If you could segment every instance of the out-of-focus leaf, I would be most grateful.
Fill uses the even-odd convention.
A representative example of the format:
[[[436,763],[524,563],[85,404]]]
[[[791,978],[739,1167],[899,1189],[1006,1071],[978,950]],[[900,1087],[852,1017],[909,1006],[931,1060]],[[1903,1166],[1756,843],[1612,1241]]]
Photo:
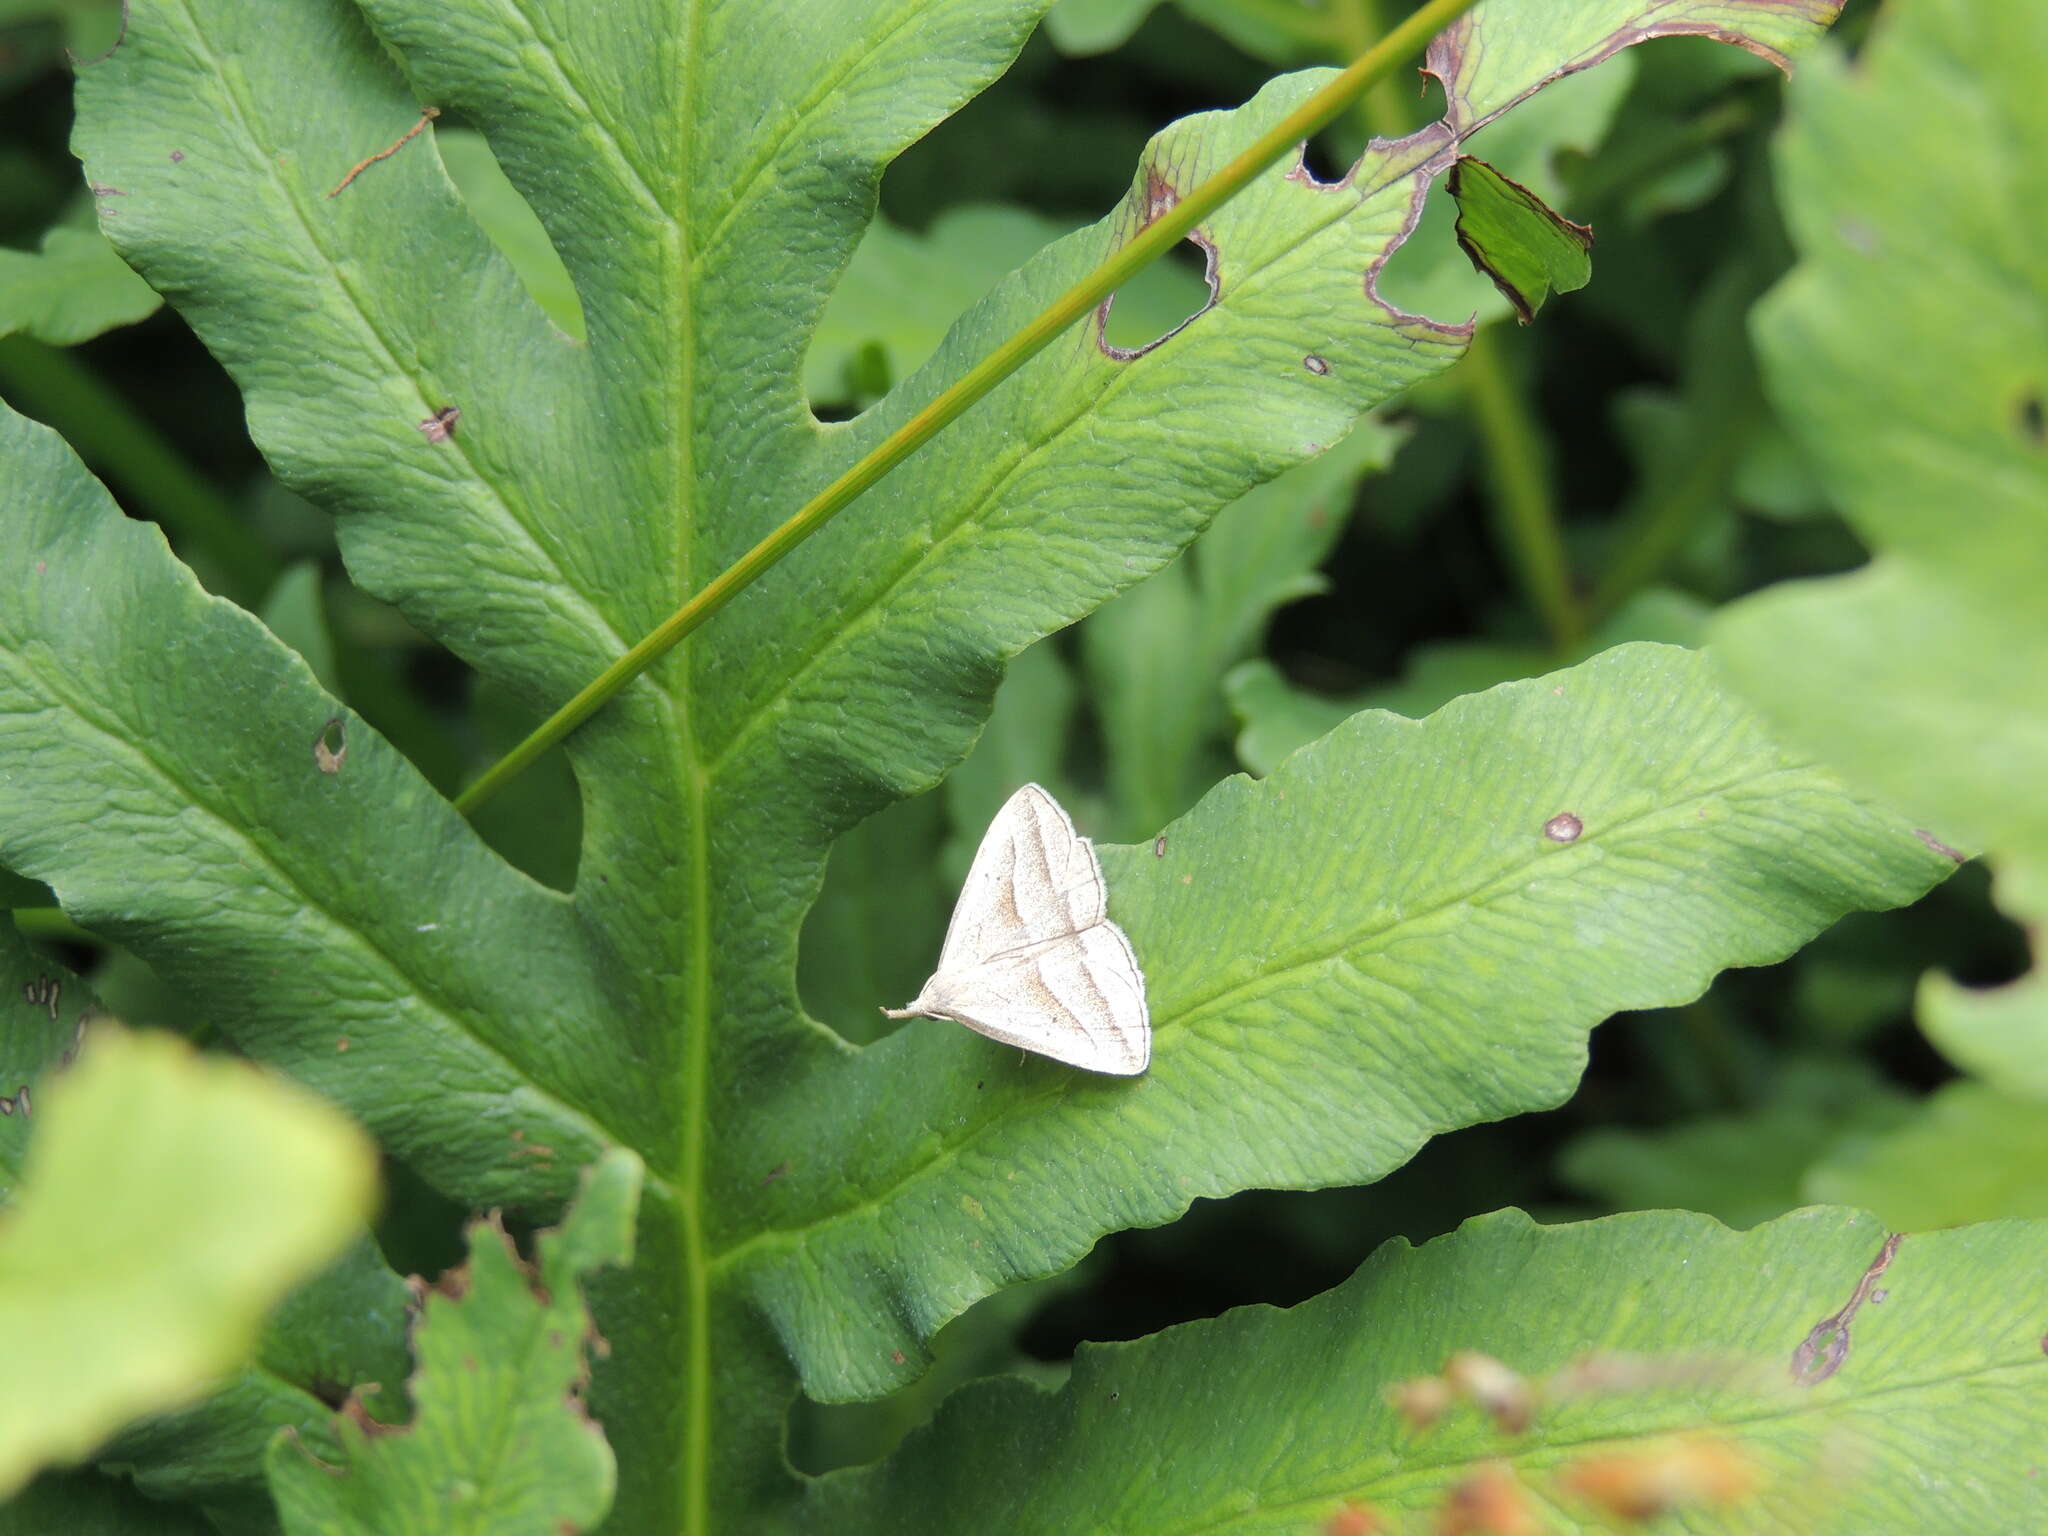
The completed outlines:
[[[941,789],[952,831],[941,861],[946,886],[956,888],[964,879],[977,844],[996,812],[1021,783],[1035,782],[1046,788],[1086,827],[1096,826],[1102,809],[1069,779],[1067,761],[1077,712],[1078,692],[1074,675],[1049,637],[1012,660],[988,720],[972,751]]]
[[[1617,425],[1635,460],[1636,483],[1600,543],[1607,557],[1591,600],[1596,611],[1604,612],[1681,566],[1689,577],[1695,565],[1706,564],[1713,573],[1697,583],[1710,592],[1727,581],[1728,560],[1697,560],[1700,545],[1725,546],[1733,537],[1733,488],[1743,457],[1767,417],[1742,324],[1770,271],[1765,259],[1743,253],[1726,262],[1696,297],[1686,320],[1678,389],[1629,391],[1616,399]]]
[[[835,842],[821,895],[806,919],[799,956],[799,984],[810,1013],[855,1043],[867,1043],[896,1027],[878,1013],[913,998],[933,968],[958,883],[942,876],[940,862],[948,826],[944,797],[935,793],[896,803]]]
[[[113,46],[119,34],[124,15],[122,0],[0,0],[0,23],[17,23],[49,19],[61,21],[68,50],[74,60],[92,61]]]
[[[1866,1068],[1845,1063],[1792,1063],[1783,1067],[1771,1100],[1748,1112],[1682,1121],[1653,1130],[1600,1129],[1580,1135],[1566,1148],[1557,1165],[1560,1178],[1620,1211],[1672,1207],[1707,1213],[1737,1229],[1758,1225],[1814,1198],[1867,1206],[1870,1202],[1802,1187],[1802,1175],[1843,1138],[1893,1127],[1908,1114],[1911,1101]]]
[[[1228,721],[1223,676],[1256,647],[1267,619],[1282,605],[1323,589],[1316,569],[1343,531],[1360,478],[1386,466],[1399,442],[1399,433],[1369,417],[1335,449],[1259,488],[1224,510],[1187,555],[1095,613],[1080,627],[1081,652],[1105,750],[1111,816],[1102,835],[1132,840],[1149,836],[1188,808],[1231,766],[1225,742]]]
[[[204,1061],[173,1036],[135,1035],[106,1027],[92,1034],[73,1068],[37,1098],[28,1166],[0,1227],[0,1351],[10,1364],[0,1394],[0,1491],[13,1492],[39,1464],[78,1458],[135,1416],[190,1401],[249,1351],[264,1315],[296,1281],[335,1255],[368,1216],[374,1192],[374,1153],[364,1138],[330,1107],[237,1061]]]
[[[401,1415],[406,1407],[398,1388],[409,1368],[406,1334],[414,1301],[405,1281],[390,1269],[369,1237],[360,1237],[341,1258],[290,1293],[272,1314],[251,1358],[238,1369],[217,1378],[201,1401],[144,1418],[116,1434],[95,1457],[103,1467],[132,1477],[138,1488],[156,1498],[189,1500],[214,1514],[228,1530],[271,1529],[276,1523],[264,1473],[265,1452],[279,1430],[288,1428],[328,1455],[334,1454],[329,1406],[361,1388],[373,1416]]]
[[[0,1536],[135,1536],[219,1536],[220,1527],[194,1510],[145,1498],[120,1479],[91,1472],[43,1473],[0,1507]]]
[[[1689,646],[1698,643],[1709,610],[1695,599],[1674,591],[1653,589],[1640,594],[1590,635],[1573,655],[1561,658],[1541,645],[1464,641],[1415,647],[1401,681],[1347,698],[1322,697],[1293,685],[1269,662],[1255,659],[1233,670],[1224,687],[1240,726],[1236,749],[1241,763],[1254,774],[1268,774],[1289,754],[1362,709],[1384,709],[1416,719],[1429,714],[1454,698],[1532,675],[1634,640]]]
[[[327,1466],[288,1436],[279,1437],[268,1456],[272,1484],[288,1536],[355,1536],[359,1533],[408,1531],[543,1536],[593,1529],[611,1505],[616,1463],[601,1430],[585,1416],[581,1393],[594,1334],[582,1287],[593,1269],[630,1264],[642,1166],[630,1152],[609,1151],[589,1172],[583,1189],[560,1227],[540,1234],[530,1269],[496,1220],[479,1221],[470,1230],[468,1263],[459,1275],[428,1292],[413,1336],[419,1364],[407,1387],[416,1412],[406,1427],[372,1430],[346,1414],[336,1420],[344,1464]]]
[[[1133,34],[1159,0],[1059,0],[1045,16],[1044,26],[1048,35],[1062,53],[1077,56],[1109,51],[1123,43]]]
[[[1795,83],[1776,162],[1801,264],[1759,307],[1753,325],[1769,391],[1835,502],[1876,553],[1869,567],[1845,578],[1773,588],[1728,610],[1714,627],[1717,645],[1734,676],[1788,734],[1900,803],[1940,844],[1992,852],[2000,906],[2025,924],[2048,922],[2048,602],[2048,406],[2048,268],[2041,263],[2038,212],[2048,197],[2048,108],[2034,64],[2048,53],[2048,11],[1971,0],[1932,0],[1887,9],[1855,65],[1829,53]],[[1930,977],[1920,997],[1923,1026],[1943,1051],[1996,1084],[2038,1091],[2048,1047],[2048,977],[2039,968],[2021,984],[1985,995]],[[1947,125],[1939,143],[1904,144],[1883,126],[1934,110]]]
[[[338,689],[333,640],[328,627],[323,601],[321,564],[316,560],[303,560],[284,571],[265,598],[260,615],[273,634],[303,658],[321,686],[333,692]]]
[[[467,208],[518,275],[529,294],[556,327],[579,342],[587,339],[587,326],[572,279],[534,211],[504,174],[484,137],[471,129],[437,127],[436,138],[445,165]]]
[[[908,1536],[985,1528],[988,1510],[1017,1511],[1008,1528],[1046,1533],[1109,1529],[1141,1535],[1202,1530],[1271,1536],[1327,1531],[1606,1531],[1638,1528],[1569,1491],[1600,1486],[1588,1469],[1622,1451],[1652,1457],[1675,1436],[1710,1438],[1728,1475],[1719,1496],[1685,1504],[1667,1525],[1708,1536],[1830,1531],[1955,1536],[2039,1529],[2048,1519],[2048,1496],[2028,1454],[1985,1456],[1985,1445],[2032,1446],[2048,1433],[2048,1365],[2041,1360],[2040,1267],[2048,1223],[2004,1222],[1887,1245],[1879,1223],[1857,1212],[1816,1208],[1741,1234],[1689,1213],[1645,1213],[1546,1229],[1513,1210],[1482,1217],[1419,1249],[1389,1242],[1343,1286],[1293,1309],[1247,1308],[1128,1344],[1083,1346],[1061,1392],[1000,1380],[963,1389],[889,1461],[815,1483],[805,1529],[841,1536]],[[1532,1415],[1522,1434],[1461,1403],[1425,1430],[1389,1401],[1390,1388],[1440,1372],[1455,1353],[1491,1356],[1499,1420]],[[1460,1524],[1456,1507],[1488,1472],[1505,1485],[1522,1523]],[[1833,1369],[1823,1320],[1844,1313]],[[1803,1344],[1814,1361],[1794,1375]]]
[[[1032,1313],[1077,1288],[1088,1267],[1086,1263],[1065,1274],[998,1292],[944,1327],[932,1340],[932,1367],[916,1381],[880,1400],[843,1404],[820,1404],[802,1399],[791,1412],[791,1460],[800,1470],[814,1474],[877,1461],[894,1450],[907,1433],[927,1422],[945,1397],[970,1381],[1000,1374],[1028,1379],[1048,1389],[1065,1380],[1066,1365],[1035,1359],[1018,1348],[1017,1333]]]
[[[52,345],[73,345],[151,315],[163,301],[122,259],[107,238],[96,229],[66,226],[51,229],[36,253],[0,249],[0,337],[21,332]]]
[[[1556,214],[1539,196],[1474,156],[1459,156],[1445,185],[1460,209],[1455,226],[1458,241],[1474,265],[1507,298],[1521,323],[1529,323],[1551,292],[1565,293],[1584,287],[1591,277],[1592,230]]]
[[[1851,1203],[1872,1211],[1892,1229],[1916,1232],[2002,1218],[2048,1216],[2048,1107],[2038,1099],[2014,1097],[1980,1082],[1948,1083],[1889,1125],[1870,1126],[1843,1138],[1830,1154],[1806,1171],[1803,1187],[1807,1200]]]

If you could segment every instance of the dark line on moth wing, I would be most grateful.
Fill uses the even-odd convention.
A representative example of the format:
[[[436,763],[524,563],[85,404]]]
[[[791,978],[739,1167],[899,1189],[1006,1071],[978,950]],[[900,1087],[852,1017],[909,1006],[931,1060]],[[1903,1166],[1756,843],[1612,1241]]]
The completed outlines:
[[[1115,1006],[1098,981],[1082,933],[1072,936],[1080,952],[1078,962],[1072,967],[1080,986],[1093,995],[1097,1015],[1108,1014],[1110,1029],[1113,1035]],[[1079,1025],[1081,1033],[1093,1044],[1099,1044],[1102,1037],[1092,1025],[1087,1014],[1073,1006],[1072,1002],[1048,976],[1041,956],[1035,968],[1049,991],[1071,1021]]]
[[[972,966],[963,968],[958,974],[963,974],[1000,962],[1027,960],[1068,941],[1103,924],[1090,924],[1083,928],[1072,929],[1037,939],[1011,949],[993,952],[979,960]]]

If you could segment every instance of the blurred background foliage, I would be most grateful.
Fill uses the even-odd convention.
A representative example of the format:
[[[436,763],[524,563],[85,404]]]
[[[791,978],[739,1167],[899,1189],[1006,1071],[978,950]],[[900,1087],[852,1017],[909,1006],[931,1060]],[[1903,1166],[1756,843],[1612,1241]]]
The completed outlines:
[[[1767,151],[1783,96],[1774,70],[1729,48],[1679,39],[1641,47],[1540,97],[1472,148],[1597,234],[1590,287],[1552,300],[1527,328],[1456,250],[1442,188],[1381,288],[1404,307],[1483,324],[1463,364],[1363,423],[1344,444],[1230,507],[1184,560],[1017,660],[980,747],[943,787],[877,817],[841,843],[804,941],[800,980],[811,1011],[854,1040],[873,1038],[929,971],[965,861],[994,807],[1025,778],[1048,784],[1098,839],[1148,840],[1224,773],[1261,772],[1359,707],[1423,715],[1455,695],[1552,669],[1627,638],[1694,643],[1715,606],[1774,581],[1851,569],[1865,558],[1760,391],[1745,329],[1748,308],[1790,264]],[[1056,1377],[1078,1340],[1128,1338],[1247,1302],[1291,1303],[1334,1285],[1388,1236],[1423,1240],[1505,1204],[1551,1219],[1677,1205],[1747,1226],[1814,1199],[1862,1204],[1903,1228],[2048,1212],[2043,1117],[1953,1073],[1912,1024],[1913,987],[1930,967],[1984,985],[2024,970],[2026,951],[1973,866],[1909,911],[1853,917],[1782,966],[1729,974],[1688,1007],[1615,1019],[1595,1034],[1584,1084],[1557,1110],[1442,1137],[1376,1187],[1207,1200],[1170,1228],[1113,1235],[1074,1273],[995,1296],[940,1335],[940,1366],[895,1400],[797,1413],[791,1453],[813,1471],[877,1456],[959,1380],[1000,1369]],[[274,482],[250,443],[230,380],[96,233],[120,202],[85,186],[67,146],[71,68],[113,45],[121,15],[114,0],[0,0],[0,396],[62,430],[135,516],[154,519],[212,590],[258,612],[339,694],[451,793],[534,722],[344,576],[325,517]],[[856,415],[917,366],[959,312],[1050,238],[1099,217],[1122,196],[1147,136],[1177,116],[1243,101],[1277,70],[1346,61],[1409,7],[1390,0],[1060,0],[1011,73],[890,168],[878,217],[814,339],[802,384],[823,419]],[[450,173],[560,330],[581,336],[577,300],[541,229],[476,134],[446,115],[431,130]],[[206,1034],[198,1013],[130,956],[67,924],[41,889],[0,873],[21,929],[54,946],[129,1020]],[[579,823],[574,784],[558,753],[489,807],[479,826],[511,860],[558,887],[573,882]],[[455,1258],[456,1213],[397,1170],[380,1237],[399,1268],[431,1272]],[[1142,345],[1201,307],[1201,263],[1192,249],[1117,296],[1110,339]],[[1435,116],[1436,88],[1387,85],[1308,151],[1317,175],[1340,176],[1372,134],[1396,136]],[[1835,43],[1854,49],[1879,6],[1851,4]]]

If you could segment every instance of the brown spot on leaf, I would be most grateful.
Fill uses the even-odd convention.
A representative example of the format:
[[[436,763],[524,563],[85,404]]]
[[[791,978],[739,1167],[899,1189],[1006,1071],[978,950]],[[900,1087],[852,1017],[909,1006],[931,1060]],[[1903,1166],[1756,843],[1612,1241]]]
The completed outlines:
[[[1817,1322],[1795,1350],[1791,1365],[1791,1373],[1795,1382],[1802,1386],[1814,1386],[1834,1375],[1846,1361],[1851,1343],[1850,1327],[1856,1313],[1868,1298],[1876,1281],[1891,1264],[1903,1239],[1903,1234],[1894,1233],[1887,1236],[1878,1254],[1861,1277],[1854,1292],[1842,1308]]]
[[[1543,835],[1549,840],[1559,843],[1570,843],[1576,841],[1584,832],[1584,824],[1580,817],[1568,810],[1551,817],[1543,826]]]
[[[1936,838],[1929,832],[1923,829],[1915,829],[1914,835],[1929,849],[1950,859],[1958,865],[1968,862],[1968,856],[1950,847]]]
[[[347,752],[344,717],[334,716],[325,722],[313,740],[313,757],[319,771],[328,775],[336,775],[341,771]]]
[[[437,444],[446,442],[453,436],[455,427],[462,414],[459,408],[451,405],[442,407],[429,417],[417,424],[419,430],[429,443]]]
[[[2021,398],[2017,412],[2018,424],[2021,431],[2036,447],[2048,446],[2048,413],[2044,413],[2044,404],[2041,396],[2036,392]]]
[[[1316,376],[1327,376],[1331,370],[1331,366],[1327,360],[1318,354],[1311,353],[1304,356],[1303,365],[1306,370]]]
[[[338,1053],[346,1053],[351,1047],[351,1039],[345,1035],[337,1039],[335,1048]]]
[[[784,1160],[764,1174],[760,1182],[763,1186],[774,1183],[787,1176],[791,1170],[791,1165],[788,1160]]]
[[[1163,858],[1167,853],[1168,840],[1166,834],[1161,834],[1155,840],[1153,851],[1155,857]]]
[[[174,149],[169,153],[169,158],[172,163],[180,163],[187,158],[184,151],[180,149]]]
[[[891,1354],[892,1363],[899,1365],[906,1363],[906,1358],[905,1353],[899,1350],[894,1350]]]

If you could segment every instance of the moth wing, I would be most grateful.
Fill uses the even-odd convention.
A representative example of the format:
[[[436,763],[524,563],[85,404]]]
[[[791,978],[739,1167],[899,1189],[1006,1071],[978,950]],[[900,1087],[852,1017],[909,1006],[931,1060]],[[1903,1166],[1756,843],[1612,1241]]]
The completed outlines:
[[[1084,1069],[1117,1075],[1141,1074],[1149,1064],[1151,1030],[1143,977],[1128,939],[1116,924],[1103,920],[1081,931],[934,977],[919,1001],[920,1010],[949,1018],[991,1038]]]
[[[1028,945],[1084,930],[1103,920],[1107,901],[1100,865],[1090,842],[1077,834],[1063,809],[1037,784],[1025,784],[1000,809],[984,835],[953,911],[937,972],[963,970]]]

